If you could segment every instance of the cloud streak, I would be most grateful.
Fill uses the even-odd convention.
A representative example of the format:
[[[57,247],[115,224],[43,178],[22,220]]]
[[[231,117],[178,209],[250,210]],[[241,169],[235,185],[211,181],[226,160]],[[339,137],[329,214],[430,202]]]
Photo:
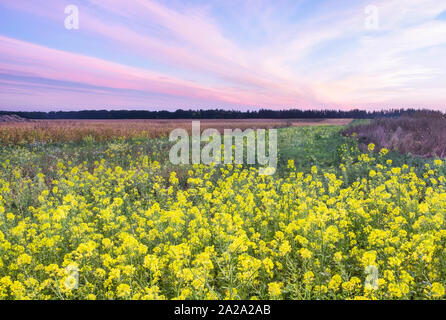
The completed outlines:
[[[45,36],[36,36],[16,25],[8,25],[8,36],[0,28],[0,97],[5,107],[51,108],[117,108],[242,107],[300,107],[304,108],[401,107],[406,106],[444,108],[446,96],[439,83],[445,83],[446,20],[436,19],[446,8],[446,4],[431,0],[390,0],[373,2],[379,10],[380,25],[377,31],[366,30],[364,25],[366,1],[340,1],[335,5],[330,1],[248,1],[241,5],[218,1],[198,1],[188,7],[178,1],[157,2],[145,0],[125,1],[121,0],[47,1],[42,5],[31,2],[5,0],[0,5],[8,13],[32,17],[36,28],[53,30]],[[80,30],[74,32],[63,29],[64,5],[78,4],[80,12]],[[52,39],[65,36],[79,46],[62,41],[50,43]]]

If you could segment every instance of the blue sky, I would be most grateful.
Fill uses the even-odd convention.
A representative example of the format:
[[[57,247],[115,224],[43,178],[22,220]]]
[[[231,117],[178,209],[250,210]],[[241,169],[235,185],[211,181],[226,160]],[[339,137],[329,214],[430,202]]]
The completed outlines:
[[[0,109],[15,110],[140,109],[215,108],[357,108],[424,107],[445,110],[446,57],[446,2],[435,0],[383,0],[379,1],[347,0],[248,0],[242,1],[220,0],[159,1],[139,0],[64,0],[30,1],[3,0],[0,5]],[[67,5],[75,5],[79,11],[79,30],[66,30],[64,22],[68,15],[64,12]]]

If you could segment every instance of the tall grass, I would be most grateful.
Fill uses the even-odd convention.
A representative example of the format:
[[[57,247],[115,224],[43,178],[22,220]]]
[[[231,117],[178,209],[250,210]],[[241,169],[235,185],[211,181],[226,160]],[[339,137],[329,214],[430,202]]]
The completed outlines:
[[[190,132],[191,128],[191,120],[175,120],[37,120],[30,122],[9,122],[0,124],[0,145],[16,145],[33,143],[38,142],[80,142],[84,141],[99,142],[109,141],[118,138],[128,139],[133,138],[154,138],[167,137],[171,131],[177,128],[183,128]],[[342,125],[351,121],[351,119],[315,119],[317,120],[306,119],[205,119],[200,120],[201,131],[210,128],[214,128],[223,133],[224,129],[266,129],[296,126],[305,126],[318,124],[323,125]]]
[[[191,120],[46,120],[44,121],[22,122],[14,122],[4,123],[0,125],[0,144],[7,145],[12,145],[39,142],[80,142],[85,140],[85,139],[98,142],[109,141],[119,137],[124,139],[135,138],[156,138],[168,136],[171,131],[177,128],[183,128],[190,131],[191,127]],[[201,129],[214,128],[218,130],[241,128],[240,129],[252,128],[254,129],[265,128],[274,128],[290,126],[292,123],[288,120],[255,119],[251,120],[229,120],[201,120]],[[299,120],[291,120],[295,122]]]
[[[424,157],[446,157],[446,116],[440,112],[419,112],[411,115],[404,115],[398,118],[384,119],[378,119],[366,124],[351,127],[345,130],[343,134],[350,135],[355,134],[363,148],[369,143],[373,143],[378,147],[397,151],[404,154],[408,153]]]

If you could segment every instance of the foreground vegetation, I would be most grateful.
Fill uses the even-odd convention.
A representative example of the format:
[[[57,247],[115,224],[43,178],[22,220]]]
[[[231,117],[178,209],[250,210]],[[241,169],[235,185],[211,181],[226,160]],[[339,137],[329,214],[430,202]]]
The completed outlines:
[[[80,143],[42,144],[2,147],[0,154],[0,299],[348,299],[437,299],[445,297],[446,235],[445,213],[446,203],[446,165],[440,160],[410,159],[384,149],[378,151],[372,143],[365,152],[360,152],[354,139],[340,136],[341,127],[286,127],[279,130],[279,172],[273,176],[260,176],[256,167],[236,166],[194,166],[172,167],[167,160],[169,144],[166,138],[117,140],[100,143],[86,139]]]

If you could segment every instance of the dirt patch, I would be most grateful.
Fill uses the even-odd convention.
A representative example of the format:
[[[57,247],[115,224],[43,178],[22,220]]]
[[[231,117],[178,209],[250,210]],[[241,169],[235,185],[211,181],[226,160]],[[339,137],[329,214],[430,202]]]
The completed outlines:
[[[16,115],[0,115],[0,121],[1,123],[10,122],[28,122],[29,120],[18,116]]]

